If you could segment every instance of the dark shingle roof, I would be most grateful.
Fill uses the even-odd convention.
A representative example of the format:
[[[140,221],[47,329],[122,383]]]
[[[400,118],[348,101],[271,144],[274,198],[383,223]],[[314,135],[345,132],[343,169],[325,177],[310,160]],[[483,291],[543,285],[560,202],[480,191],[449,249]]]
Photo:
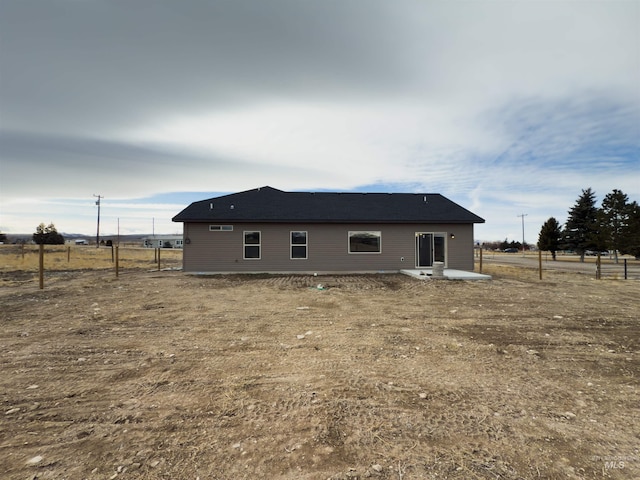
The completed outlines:
[[[274,222],[335,223],[485,223],[483,219],[439,194],[375,193],[332,193],[286,192],[267,186],[251,190],[194,202],[174,217],[173,222]]]

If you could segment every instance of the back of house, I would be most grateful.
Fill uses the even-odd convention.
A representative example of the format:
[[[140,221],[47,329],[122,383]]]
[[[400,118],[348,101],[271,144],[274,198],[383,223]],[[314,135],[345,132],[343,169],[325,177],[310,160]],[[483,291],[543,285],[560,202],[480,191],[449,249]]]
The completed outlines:
[[[286,192],[269,186],[194,202],[174,217],[173,221],[183,223],[183,268],[186,273],[238,273],[279,272],[283,273],[392,272],[408,269],[431,267],[436,262],[442,262],[446,268],[472,271],[474,266],[473,251],[473,226],[485,220],[439,194]]]

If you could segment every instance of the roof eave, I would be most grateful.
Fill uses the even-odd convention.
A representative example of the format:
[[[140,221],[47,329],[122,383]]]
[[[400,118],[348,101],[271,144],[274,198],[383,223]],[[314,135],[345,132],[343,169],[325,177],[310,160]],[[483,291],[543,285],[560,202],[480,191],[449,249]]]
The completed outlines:
[[[179,218],[177,216],[172,218],[172,222],[187,223],[210,223],[214,222],[241,223],[307,223],[326,224],[330,223],[349,224],[369,224],[373,223],[386,224],[478,224],[485,223],[484,219],[480,218],[472,220],[420,219],[316,219],[302,218],[288,219],[284,218],[280,219],[264,219],[216,218],[205,219],[199,218]]]

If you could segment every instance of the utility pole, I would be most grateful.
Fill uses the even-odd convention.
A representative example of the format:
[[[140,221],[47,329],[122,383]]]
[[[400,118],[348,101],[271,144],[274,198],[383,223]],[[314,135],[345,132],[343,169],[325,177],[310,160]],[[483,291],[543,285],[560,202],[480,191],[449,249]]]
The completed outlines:
[[[105,197],[102,196],[93,194],[95,195],[92,196],[97,197],[97,201],[95,202],[98,208],[97,221],[97,225],[96,244],[96,248],[99,248],[100,240],[99,234],[100,228],[100,211],[101,199]]]
[[[522,214],[517,216],[522,218],[522,246],[523,258],[525,255],[525,236],[524,221],[524,217],[528,215],[529,214]]]

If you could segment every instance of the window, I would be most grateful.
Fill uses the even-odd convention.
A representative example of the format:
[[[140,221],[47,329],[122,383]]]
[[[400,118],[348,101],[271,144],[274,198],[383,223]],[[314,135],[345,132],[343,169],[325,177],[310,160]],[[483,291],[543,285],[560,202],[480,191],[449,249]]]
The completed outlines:
[[[233,231],[233,225],[210,225],[209,228],[210,231]]]
[[[349,253],[381,253],[381,231],[349,231]]]
[[[244,231],[244,259],[260,259],[260,250],[261,242],[260,244],[261,234],[259,231]]]
[[[291,259],[307,259],[307,231],[291,231],[290,245],[291,247]]]

